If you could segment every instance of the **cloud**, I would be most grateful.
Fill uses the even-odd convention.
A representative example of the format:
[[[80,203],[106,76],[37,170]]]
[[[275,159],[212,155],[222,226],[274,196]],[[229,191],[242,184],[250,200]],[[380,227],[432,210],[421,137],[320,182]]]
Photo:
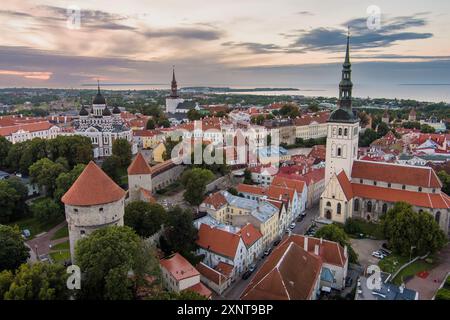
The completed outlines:
[[[371,30],[367,27],[366,18],[359,18],[350,20],[342,24],[342,28],[317,28],[307,31],[298,31],[299,34],[297,38],[290,46],[294,48],[301,48],[312,51],[319,50],[324,50],[332,52],[339,51],[345,46],[347,30],[344,27],[350,26],[352,47],[356,49],[362,49],[391,46],[398,42],[403,41],[432,38],[433,33],[407,31],[407,29],[427,26],[427,20],[422,17],[423,13],[413,16],[408,16],[396,17],[388,19],[382,17],[381,22],[381,28],[377,30]]]
[[[296,13],[297,15],[306,16],[314,16],[315,14],[310,11],[300,11]]]
[[[0,70],[0,75],[15,76],[24,77],[22,78],[31,79],[42,80],[46,80],[50,79],[50,78],[53,73],[51,72],[22,71],[12,70]]]
[[[304,51],[291,48],[289,48],[273,44],[267,44],[252,42],[233,42],[231,41],[229,42],[222,43],[222,46],[233,48],[242,48],[251,53],[256,54],[263,54],[284,53],[301,53]]]
[[[145,36],[149,38],[174,38],[191,39],[207,41],[215,40],[219,39],[223,36],[223,32],[218,30],[199,28],[194,28],[171,28],[155,30],[147,30],[141,33]]]

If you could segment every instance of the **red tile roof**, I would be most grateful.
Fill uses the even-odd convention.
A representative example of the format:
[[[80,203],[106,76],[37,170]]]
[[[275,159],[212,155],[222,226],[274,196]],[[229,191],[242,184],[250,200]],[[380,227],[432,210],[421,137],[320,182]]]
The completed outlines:
[[[347,200],[349,200],[353,198],[353,196],[352,185],[347,176],[344,170],[342,170],[337,176],[338,181],[342,188]]]
[[[133,161],[130,165],[127,170],[128,171],[128,175],[134,175],[149,174],[153,173],[149,165],[140,152],[139,152]]]
[[[239,193],[246,193],[258,195],[262,195],[260,196],[266,195],[266,189],[265,189],[262,187],[255,185],[251,185],[240,183],[236,188],[236,189],[238,192]]]
[[[20,130],[22,130],[28,132],[33,132],[44,131],[49,129],[54,126],[54,125],[47,121],[39,121],[41,122],[36,122],[19,124],[15,124],[11,126],[0,127],[0,136],[8,136]]]
[[[323,112],[319,112],[314,114],[308,113],[310,114],[304,114],[294,119],[294,124],[297,126],[304,126],[309,125],[315,122],[318,123],[326,123],[328,120],[330,113],[327,111]]]
[[[121,188],[103,171],[91,160],[89,163],[77,179],[70,188],[64,195],[61,200],[61,201],[67,205],[80,206],[87,206],[104,204],[118,201],[125,196],[126,192]]]
[[[225,276],[229,277],[232,275],[234,267],[231,265],[227,263],[221,261],[221,262],[217,263],[219,264],[215,267],[215,271],[216,270],[221,273],[227,275]]]
[[[212,292],[204,285],[200,282],[198,282],[198,283],[184,290],[196,292],[201,295],[207,298],[208,299],[212,296]]]
[[[270,185],[267,190],[267,193],[269,197],[274,199],[290,201],[292,202],[294,198],[295,190],[291,188],[282,187],[280,186]]]
[[[304,244],[305,238],[308,238],[308,252],[314,253],[316,245],[319,245],[319,255],[324,263],[335,265],[342,267],[344,266],[347,260],[344,254],[344,249],[339,243],[327,240],[317,238],[309,237],[302,235],[293,234],[284,240],[282,243],[289,242],[294,242],[298,245],[304,248]]]
[[[253,226],[253,225],[249,223],[240,229],[238,233],[241,237],[243,241],[247,248],[250,247],[256,242],[263,237],[260,231]]]
[[[204,199],[203,204],[206,204],[210,205],[216,209],[217,209],[227,204],[227,200],[226,199],[220,191],[211,194]]]
[[[422,167],[401,165],[367,161],[362,161],[358,160],[353,162],[352,175],[351,173],[352,178],[372,180],[394,183],[408,185],[420,186],[430,188],[441,188],[441,183],[434,171],[428,167]]]
[[[322,263],[319,257],[307,252],[300,246],[293,242],[286,242],[278,246],[267,259],[244,291],[241,297],[242,300],[306,300],[311,298],[314,292],[321,271]]]
[[[293,189],[295,189],[299,195],[303,192],[305,186],[305,182],[303,181],[291,179],[284,177],[280,176],[276,176],[273,180],[271,184],[277,186],[285,187]]]
[[[210,227],[210,226],[205,224],[201,224],[198,234],[198,238],[196,242],[198,246],[204,249],[229,258],[234,259],[240,240],[241,239],[239,235],[219,229]]]
[[[433,193],[417,192],[405,190],[401,190],[370,185],[352,183],[353,195],[357,197],[380,200],[388,202],[398,202],[400,201],[409,203],[414,206],[437,209],[450,209],[450,198],[443,193]]]
[[[160,265],[164,268],[178,281],[196,276],[201,274],[179,253],[175,253],[175,254],[167,258],[160,260]]]
[[[196,267],[200,274],[209,280],[219,285],[227,281],[228,279],[229,278],[220,272],[208,266],[202,262],[200,262]]]

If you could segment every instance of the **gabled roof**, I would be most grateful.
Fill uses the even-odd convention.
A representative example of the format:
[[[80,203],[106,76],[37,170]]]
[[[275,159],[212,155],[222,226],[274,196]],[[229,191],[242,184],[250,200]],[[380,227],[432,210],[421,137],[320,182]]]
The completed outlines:
[[[118,201],[126,195],[125,191],[121,188],[103,171],[91,160],[89,163],[77,179],[61,199],[62,202],[67,205],[80,206],[87,206],[104,204]]]
[[[149,174],[153,173],[149,165],[140,152],[139,152],[133,161],[130,165],[127,170],[128,171],[128,175],[134,175]]]
[[[351,176],[352,178],[363,179],[387,182],[407,185],[420,186],[430,188],[441,188],[442,184],[433,169],[429,167],[421,167],[405,165],[367,161],[356,160],[353,164]]]
[[[221,207],[226,204],[227,204],[227,201],[223,194],[219,191],[212,194],[211,194],[204,199],[203,204],[207,204],[217,209]]]
[[[284,177],[280,176],[276,176],[272,181],[272,185],[283,187],[291,188],[296,190],[299,195],[303,192],[305,186],[305,182],[304,181],[291,179]]]
[[[342,170],[337,176],[338,181],[340,185],[342,188],[347,200],[349,200],[353,198],[352,185],[347,176],[344,170]]]
[[[205,285],[200,282],[198,282],[198,283],[184,290],[188,291],[192,291],[197,293],[207,298],[208,300],[212,295],[212,294],[211,290],[206,287]]]
[[[198,238],[196,242],[198,246],[204,249],[234,260],[239,243],[241,239],[239,235],[222,230],[217,228],[213,228],[205,224],[201,224],[198,233]]]
[[[247,248],[251,247],[254,243],[263,237],[260,231],[253,226],[253,225],[249,223],[243,227],[238,233],[241,237],[243,241]]]
[[[223,283],[227,281],[228,277],[226,276],[222,273],[208,266],[202,262],[200,262],[196,267],[196,268],[200,273],[204,277],[218,285]]]
[[[242,300],[305,300],[310,299],[313,293],[321,271],[322,263],[319,257],[307,252],[300,246],[293,242],[285,242],[277,247],[267,259],[245,290],[241,297]]]
[[[183,256],[178,253],[176,253],[169,257],[160,260],[160,265],[164,268],[178,281],[196,276],[200,274]]]

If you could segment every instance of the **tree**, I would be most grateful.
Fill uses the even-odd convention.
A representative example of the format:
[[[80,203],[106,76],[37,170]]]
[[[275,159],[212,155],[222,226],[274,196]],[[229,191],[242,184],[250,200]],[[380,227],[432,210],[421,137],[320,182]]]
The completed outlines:
[[[190,121],[199,120],[200,120],[202,116],[201,115],[196,109],[191,109],[187,112],[187,116]]]
[[[287,117],[294,118],[300,115],[300,112],[298,107],[292,104],[286,104],[284,105],[283,105],[279,112],[280,112],[280,115]]]
[[[194,205],[199,205],[203,200],[205,194],[206,188],[207,183],[213,180],[214,176],[213,172],[207,169],[195,168],[184,171],[181,179],[181,183],[185,186],[186,190],[184,194],[184,199],[190,203]]]
[[[157,232],[161,229],[161,225],[166,221],[167,215],[165,208],[158,204],[153,204],[142,201],[132,201],[125,207],[124,224],[132,228],[140,236],[146,238],[151,236]]]
[[[181,142],[181,138],[180,136],[178,140],[174,140],[170,137],[167,137],[167,138],[164,144],[166,150],[163,154],[163,159],[165,160],[169,160],[171,157],[172,152],[173,148]]]
[[[236,188],[232,187],[229,187],[227,191],[231,194],[237,196],[238,194],[238,192]]]
[[[45,188],[46,193],[49,195],[53,195],[56,187],[56,178],[62,173],[67,171],[61,164],[52,162],[49,158],[44,158],[39,160],[30,166],[29,171],[32,182],[37,183],[41,188]]]
[[[164,118],[162,118],[158,120],[158,125],[165,128],[169,128],[171,125],[169,120]]]
[[[247,168],[244,171],[244,182],[242,183],[247,184],[251,184],[249,185],[253,184],[251,171]]]
[[[17,207],[20,202],[21,197],[13,187],[5,180],[0,180],[0,223],[5,223],[18,219],[17,211]]]
[[[427,124],[422,124],[420,128],[422,134],[423,133],[435,133],[435,129],[429,125]]]
[[[117,183],[119,184],[120,183],[121,173],[121,169],[120,171],[121,165],[121,161],[118,156],[114,155],[111,156],[105,159],[102,165],[102,170],[113,180]]]
[[[3,300],[4,298],[5,293],[9,291],[11,285],[14,279],[13,273],[9,270],[5,270],[0,272],[0,300]]]
[[[377,134],[374,130],[370,129],[367,129],[363,132],[365,133],[360,134],[359,141],[359,146],[362,147],[366,147],[370,146],[370,144],[378,138]]]
[[[18,226],[12,227],[4,225],[0,225],[0,270],[14,270],[18,268],[22,263],[26,262],[29,256],[29,249],[25,246],[24,241],[19,230]]]
[[[90,234],[90,236],[79,240],[75,249],[75,259],[77,264],[81,269],[83,273],[83,283],[80,294],[80,298],[97,300],[104,299],[131,299],[133,283],[127,273],[135,267],[135,263],[140,252],[141,241],[134,231],[128,227],[111,226],[99,229]]]
[[[370,120],[370,119],[367,113],[363,111],[364,112],[359,112],[358,114],[360,121],[360,125],[363,129],[364,128],[369,124]]]
[[[418,122],[414,122],[408,121],[402,124],[402,127],[408,129],[416,129],[420,130],[421,126],[422,125]]]
[[[49,198],[43,198],[36,200],[32,203],[30,208],[33,215],[41,224],[43,224],[55,221],[59,218],[63,216],[63,212],[58,204],[53,199]]]
[[[378,137],[384,137],[389,131],[389,127],[386,123],[382,122],[378,125],[377,130]]]
[[[66,283],[68,275],[64,266],[57,264],[51,264],[38,262],[33,264],[22,264],[16,273],[8,291],[4,292],[4,300],[68,300],[69,294]]]
[[[147,122],[146,127],[146,129],[151,130],[155,129],[155,121],[153,119],[149,119]]]
[[[450,195],[450,174],[443,170],[442,170],[438,172],[438,176],[441,181],[443,185],[442,189],[441,190],[448,195]]]
[[[69,172],[64,172],[59,175],[56,180],[56,189],[54,193],[54,197],[55,201],[59,202],[64,194],[66,193],[76,180],[82,172],[86,166],[83,164],[78,164]]]
[[[126,169],[130,164],[131,163],[132,155],[131,146],[129,142],[125,139],[118,139],[113,142],[112,149],[112,154],[119,158],[120,164],[121,167]]]
[[[10,149],[12,145],[12,143],[8,141],[5,137],[1,136],[0,137],[0,168],[5,168],[8,166],[7,159],[8,154]]]
[[[356,263],[358,259],[358,256],[351,246],[349,238],[342,228],[335,224],[331,224],[323,227],[317,231],[315,237],[321,238],[339,243],[343,247],[347,246],[348,253],[349,257],[349,261],[352,263]]]
[[[395,252],[404,256],[409,256],[415,247],[415,254],[422,255],[429,252],[434,253],[443,247],[446,242],[446,237],[430,213],[426,212],[416,212],[411,205],[403,202],[398,202],[386,214],[381,217],[384,234],[388,240],[390,245]]]
[[[185,256],[189,255],[191,251],[195,250],[195,241],[197,238],[197,230],[193,224],[193,215],[192,211],[188,209],[184,210],[177,206],[168,212],[168,224],[166,229],[164,235],[168,248],[167,249],[171,252],[164,252],[167,254],[174,252],[178,252],[182,255]]]

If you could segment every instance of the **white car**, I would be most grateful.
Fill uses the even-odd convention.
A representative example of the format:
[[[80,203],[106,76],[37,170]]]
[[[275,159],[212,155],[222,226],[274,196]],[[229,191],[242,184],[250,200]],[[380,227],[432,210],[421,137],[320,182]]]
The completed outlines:
[[[383,259],[385,256],[377,251],[375,251],[372,253],[372,257],[373,256],[379,259]]]
[[[296,225],[295,223],[291,223],[289,227],[290,229],[294,229]]]

